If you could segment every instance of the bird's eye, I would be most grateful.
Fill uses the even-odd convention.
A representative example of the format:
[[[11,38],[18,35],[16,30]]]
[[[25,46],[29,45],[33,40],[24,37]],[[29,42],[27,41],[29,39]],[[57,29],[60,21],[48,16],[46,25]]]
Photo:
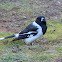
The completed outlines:
[[[41,18],[41,21],[45,20],[43,19],[45,18]]]

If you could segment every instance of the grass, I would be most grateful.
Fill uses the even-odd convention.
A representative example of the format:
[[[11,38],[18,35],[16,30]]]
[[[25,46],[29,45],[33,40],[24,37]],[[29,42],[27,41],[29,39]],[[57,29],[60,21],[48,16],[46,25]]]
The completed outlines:
[[[49,26],[48,26],[47,33],[46,33],[46,38],[48,36],[48,37],[50,40],[53,40],[59,37],[62,35],[61,29],[62,30],[62,28],[61,28],[62,24],[60,23],[60,21],[55,21],[53,20],[53,21],[50,21],[50,22],[48,21],[47,23],[48,23]],[[55,30],[54,32],[53,30]],[[51,26],[51,25],[53,25]],[[57,34],[57,33],[59,33]],[[53,26],[53,27],[52,27]]]
[[[62,45],[58,45],[55,49],[57,52],[62,53]]]

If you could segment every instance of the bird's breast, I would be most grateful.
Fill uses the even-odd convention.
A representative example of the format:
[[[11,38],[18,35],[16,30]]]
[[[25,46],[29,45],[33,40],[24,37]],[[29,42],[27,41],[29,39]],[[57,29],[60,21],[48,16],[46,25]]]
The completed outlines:
[[[42,28],[42,27],[35,22],[33,22],[33,25],[37,27],[38,28],[37,31],[38,32],[37,35],[39,36],[43,35]]]

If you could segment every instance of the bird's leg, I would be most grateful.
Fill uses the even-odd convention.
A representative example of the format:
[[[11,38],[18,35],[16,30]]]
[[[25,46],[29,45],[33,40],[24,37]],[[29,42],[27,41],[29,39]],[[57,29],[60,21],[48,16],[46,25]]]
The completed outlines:
[[[39,41],[35,40],[36,43],[39,43]]]

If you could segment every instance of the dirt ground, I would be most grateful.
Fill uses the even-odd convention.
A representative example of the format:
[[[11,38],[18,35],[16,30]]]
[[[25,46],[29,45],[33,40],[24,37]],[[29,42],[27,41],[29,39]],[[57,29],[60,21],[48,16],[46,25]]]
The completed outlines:
[[[11,33],[18,33],[19,31],[15,28],[11,28],[5,27],[8,25],[13,23],[15,22],[8,22],[10,23],[6,22],[2,22],[1,24],[0,22],[0,32],[4,32],[8,33],[6,32]]]

